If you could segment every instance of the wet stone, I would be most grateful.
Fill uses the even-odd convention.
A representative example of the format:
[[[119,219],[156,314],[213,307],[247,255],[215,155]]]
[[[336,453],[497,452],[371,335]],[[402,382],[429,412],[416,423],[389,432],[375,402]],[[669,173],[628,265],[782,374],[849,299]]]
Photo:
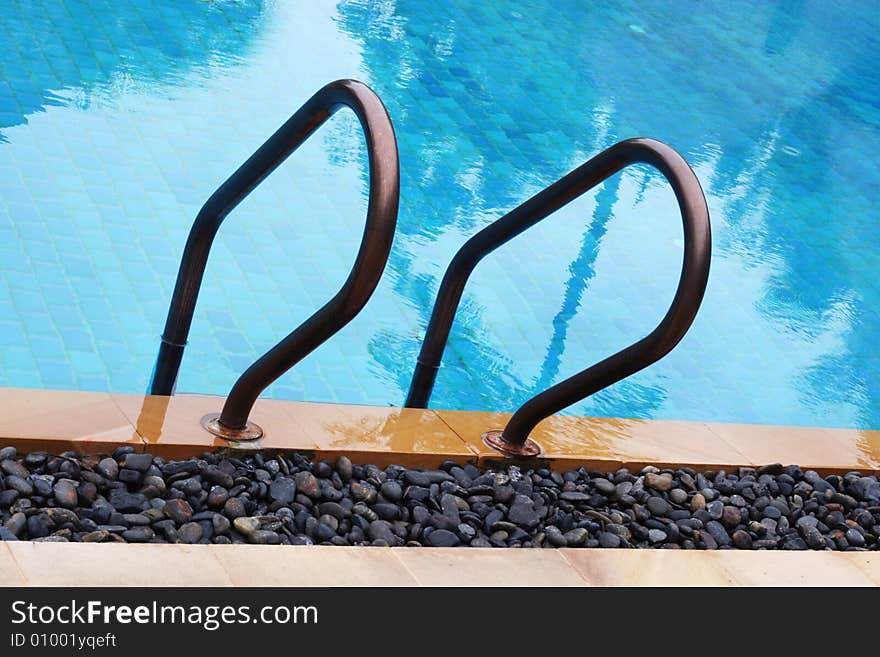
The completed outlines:
[[[460,510],[458,502],[459,498],[447,493],[441,496],[440,504],[441,504],[442,513],[456,524],[460,523]]]
[[[809,528],[814,528],[818,526],[819,521],[816,517],[812,516],[802,516],[797,520],[795,524],[796,528],[802,532]]]
[[[128,530],[129,528],[123,525],[99,525],[96,529],[105,531],[116,534],[120,534]]]
[[[87,533],[81,537],[81,542],[102,542],[108,539],[110,535],[110,532],[103,530],[96,530]]]
[[[238,517],[232,523],[235,530],[245,535],[250,535],[261,528],[261,523],[259,519],[254,517]]]
[[[178,499],[167,500],[164,510],[165,515],[179,524],[183,524],[189,522],[193,516],[193,511],[190,505],[186,500]]]
[[[141,482],[143,475],[141,472],[131,469],[123,468],[119,473],[118,479],[131,487],[135,487]]]
[[[644,478],[645,487],[664,492],[669,491],[674,484],[672,475],[665,473],[661,474],[647,473]]]
[[[0,508],[8,508],[12,506],[16,501],[19,498],[20,494],[17,490],[11,489],[0,491]]]
[[[509,510],[507,515],[510,522],[529,529],[535,527],[539,523],[540,519],[539,513],[534,506],[534,502],[529,498],[518,494]]]
[[[145,477],[141,483],[143,487],[141,493],[150,498],[164,496],[168,490],[164,480],[159,476],[151,475]]]
[[[548,526],[545,531],[546,540],[555,547],[567,547],[567,540],[558,528],[554,526]]]
[[[733,530],[740,523],[741,515],[739,508],[732,506],[724,506],[721,517],[721,521],[725,528]]]
[[[228,499],[228,490],[220,486],[213,486],[209,492],[206,502],[209,507],[214,508],[219,508],[223,506]]]
[[[732,536],[733,544],[739,549],[751,549],[753,544],[752,539],[748,532],[741,530],[736,530]]]
[[[5,483],[8,488],[15,491],[20,495],[24,497],[30,497],[34,491],[33,485],[27,480],[15,475],[10,475],[5,478]]]
[[[734,506],[739,508],[743,508],[747,506],[746,500],[740,495],[735,494],[730,496],[730,504]]]
[[[403,487],[396,481],[390,480],[383,483],[382,484],[379,491],[385,499],[391,502],[399,502],[403,496]]]
[[[114,489],[110,494],[108,501],[115,510],[122,513],[129,512],[137,512],[141,510],[146,503],[146,497],[138,493],[130,493],[122,489]]]
[[[706,525],[706,530],[712,537],[718,545],[724,546],[729,545],[731,541],[730,537],[722,524],[715,520],[711,520]]]
[[[648,532],[648,540],[652,543],[661,543],[667,540],[667,535],[664,531],[657,529],[650,529]]]
[[[142,526],[151,524],[151,520],[148,516],[143,513],[137,514],[123,514],[123,519],[125,523],[129,526]]]
[[[64,508],[71,509],[76,507],[78,499],[76,484],[66,479],[62,479],[55,484],[53,488],[54,499],[58,505]]]
[[[493,497],[494,501],[503,504],[508,504],[513,500],[516,494],[516,489],[512,486],[508,484],[504,484],[500,485],[496,485],[493,490]]]
[[[32,452],[25,455],[22,461],[23,465],[32,470],[43,466],[49,458],[48,452]]]
[[[407,484],[427,488],[432,483],[430,477],[426,474],[422,472],[413,470],[409,470],[404,474],[404,479]]]
[[[231,520],[235,520],[235,519],[246,515],[246,509],[244,504],[238,497],[230,497],[224,505],[223,510],[224,514]]]
[[[559,498],[563,500],[574,503],[587,503],[590,499],[590,495],[581,492],[575,491],[562,492]]]
[[[336,536],[336,532],[334,528],[322,522],[318,522],[313,532],[314,540],[321,542],[329,541]]]
[[[143,543],[148,542],[155,536],[153,529],[147,526],[140,526],[125,530],[122,533],[122,538],[126,541],[132,543]]]
[[[211,520],[212,521],[213,529],[215,534],[224,534],[229,531],[231,524],[227,517],[219,513],[214,513]]]
[[[429,534],[427,538],[428,545],[435,547],[456,547],[460,542],[459,538],[452,532],[444,529],[436,529]]]
[[[849,545],[857,547],[862,547],[866,544],[865,537],[859,531],[853,528],[849,528],[845,533],[845,538]]]
[[[380,519],[388,521],[396,520],[399,515],[399,509],[395,504],[385,503],[376,503],[371,507],[373,511]]]
[[[351,482],[350,487],[351,495],[354,500],[361,501],[369,503],[375,501],[377,495],[377,491],[372,485],[360,482]],[[428,497],[427,490],[426,492],[426,498]]]
[[[341,504],[334,502],[323,502],[318,507],[319,512],[323,515],[328,515],[333,517],[339,521],[343,520],[351,515],[351,512],[347,510]]]
[[[121,463],[124,468],[131,469],[143,473],[148,470],[153,461],[153,456],[145,453],[141,454],[127,454]]]
[[[27,519],[24,513],[19,512],[14,514],[8,519],[5,521],[4,525],[14,536],[20,536],[27,523]]]
[[[822,550],[827,546],[824,538],[821,533],[817,528],[808,526],[801,532],[804,540],[806,542],[807,546],[814,550]]]
[[[594,484],[597,491],[603,495],[609,496],[615,493],[616,488],[614,484],[610,481],[603,478],[599,478],[594,480]]]
[[[218,466],[209,465],[202,470],[201,475],[204,481],[208,482],[209,484],[221,486],[227,489],[234,486],[234,480],[231,474]]]
[[[342,482],[347,482],[353,477],[353,464],[346,456],[342,456],[337,459],[335,468]]]
[[[268,530],[258,530],[248,535],[248,541],[254,544],[263,545],[276,545],[281,542],[279,534],[274,531]]]
[[[25,479],[31,474],[26,467],[16,461],[8,459],[0,462],[0,469],[4,475],[17,477]]]
[[[782,517],[782,512],[775,506],[769,505],[763,509],[763,517],[777,520]]]
[[[394,537],[391,531],[390,524],[386,521],[376,520],[371,522],[370,523],[366,533],[367,537],[374,541],[377,540],[383,540],[390,545],[395,542]]]
[[[46,497],[53,495],[53,477],[50,475],[31,475],[28,480],[33,487],[35,495]]]
[[[475,538],[477,532],[471,525],[464,523],[460,523],[456,529],[456,533],[463,541],[468,542]]]
[[[724,511],[724,506],[723,502],[719,501],[713,501],[707,505],[706,510],[711,518],[711,519],[715,520],[719,520],[722,518]]]
[[[288,504],[295,499],[298,487],[295,481],[286,477],[281,477],[272,481],[269,487],[269,494],[271,499],[283,504]]]
[[[646,506],[652,515],[657,516],[664,516],[671,510],[668,502],[660,497],[650,497],[646,503]]]
[[[178,536],[182,543],[194,544],[199,542],[205,533],[200,523],[196,522],[187,522],[178,529]]]

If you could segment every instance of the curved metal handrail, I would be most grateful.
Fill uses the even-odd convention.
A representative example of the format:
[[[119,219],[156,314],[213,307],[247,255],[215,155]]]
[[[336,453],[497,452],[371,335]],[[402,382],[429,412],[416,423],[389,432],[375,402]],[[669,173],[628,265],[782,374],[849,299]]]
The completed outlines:
[[[475,266],[484,256],[630,164],[647,163],[658,169],[672,186],[681,211],[685,236],[682,274],[672,304],[659,325],[645,338],[537,395],[526,402],[516,411],[503,431],[490,431],[483,435],[486,442],[505,454],[535,456],[541,449],[527,437],[541,420],[648,366],[666,355],[682,338],[690,326],[702,301],[708,278],[711,250],[711,234],[708,209],[699,181],[683,157],[666,144],[652,139],[638,138],[621,142],[602,152],[482,230],[466,242],[454,257],[442,281],[413,376],[405,406],[426,408],[464,287]]]
[[[365,229],[356,259],[348,278],[334,297],[244,372],[234,385],[218,417],[206,417],[205,425],[208,430],[225,438],[240,440],[257,438],[262,432],[247,419],[258,396],[266,387],[354,318],[375,290],[388,258],[395,231],[399,199],[399,167],[397,147],[392,123],[382,102],[370,88],[356,80],[337,80],[320,89],[214,192],[199,212],[187,240],[150,386],[152,395],[173,395],[202,279],[213,240],[224,218],[264,179],[341,107],[349,107],[359,120],[366,138],[370,175],[368,208]]]

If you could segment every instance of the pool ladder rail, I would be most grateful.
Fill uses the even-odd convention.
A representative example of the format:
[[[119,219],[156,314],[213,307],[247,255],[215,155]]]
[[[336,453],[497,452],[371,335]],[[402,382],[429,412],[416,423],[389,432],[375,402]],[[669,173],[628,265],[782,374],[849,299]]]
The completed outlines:
[[[405,402],[405,407],[426,408],[429,400],[463,290],[473,270],[483,257],[626,167],[638,163],[650,164],[661,172],[673,188],[682,217],[684,230],[684,255],[680,280],[670,308],[657,327],[641,340],[531,398],[515,412],[503,430],[490,430],[482,435],[484,443],[506,455],[535,457],[541,454],[541,447],[527,437],[540,421],[658,361],[676,346],[691,326],[702,301],[708,280],[711,251],[711,233],[709,215],[704,195],[695,174],[681,155],[664,143],[649,138],[636,138],[619,142],[591,159],[470,238],[454,256],[442,280]]]
[[[262,429],[248,419],[256,399],[265,388],[351,321],[362,309],[373,293],[385,268],[395,232],[399,201],[399,164],[396,140],[391,120],[382,102],[369,87],[355,80],[337,80],[320,89],[214,192],[199,212],[188,236],[150,384],[150,395],[173,395],[203,275],[214,238],[225,216],[340,108],[349,107],[357,117],[365,135],[369,164],[369,196],[366,222],[360,247],[348,278],[335,296],[246,370],[234,384],[220,413],[206,416],[201,423],[211,433],[225,439],[239,441],[254,440],[262,436]]]
[[[208,432],[230,441],[253,441],[262,436],[262,429],[248,419],[256,399],[265,388],[351,321],[370,299],[385,268],[393,240],[399,203],[399,162],[393,126],[382,101],[365,84],[352,80],[337,80],[319,90],[209,198],[197,216],[187,240],[150,385],[151,395],[173,395],[207,259],[215,236],[225,216],[335,112],[346,105],[356,113],[366,137],[370,173],[368,211],[361,245],[348,279],[334,297],[250,367],[236,381],[220,413],[204,416],[202,424]],[[711,235],[708,208],[698,180],[686,161],[671,147],[653,139],[639,138],[623,141],[597,155],[470,238],[455,255],[442,280],[404,406],[426,409],[458,306],[469,275],[484,256],[629,165],[646,162],[658,169],[672,186],[680,208],[684,230],[684,259],[678,287],[668,312],[650,335],[528,400],[516,411],[504,429],[484,432],[484,442],[509,457],[539,457],[542,448],[527,437],[541,420],[656,362],[674,348],[692,325],[707,286],[711,248]]]

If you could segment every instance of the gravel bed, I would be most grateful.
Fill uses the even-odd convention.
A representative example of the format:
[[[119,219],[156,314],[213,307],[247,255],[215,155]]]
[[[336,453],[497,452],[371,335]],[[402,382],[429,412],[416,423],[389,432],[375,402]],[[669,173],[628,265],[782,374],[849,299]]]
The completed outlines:
[[[880,550],[880,485],[876,476],[863,476],[857,472],[821,477],[816,472],[778,464],[729,472],[647,468],[637,472],[522,470],[514,466],[494,472],[446,461],[437,471],[353,464],[348,458],[311,463],[300,454],[240,456],[214,452],[183,461],[169,461],[122,446],[107,458],[37,452],[21,455],[11,446],[0,450],[0,539],[34,541],[374,545],[505,547],[646,547],[684,549]]]

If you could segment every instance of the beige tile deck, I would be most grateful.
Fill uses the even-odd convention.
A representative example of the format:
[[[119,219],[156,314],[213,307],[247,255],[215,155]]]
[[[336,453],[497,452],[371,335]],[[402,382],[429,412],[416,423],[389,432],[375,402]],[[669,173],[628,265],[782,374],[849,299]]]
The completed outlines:
[[[182,458],[198,454],[204,451],[220,447],[234,446],[246,449],[261,449],[314,450],[318,445],[303,433],[292,419],[287,408],[290,403],[271,400],[258,400],[249,418],[259,425],[266,433],[260,440],[249,443],[229,443],[208,433],[200,425],[201,418],[207,414],[220,412],[224,401],[222,397],[184,394],[171,397],[115,394],[111,398],[134,426],[150,451],[158,455],[175,458]]]
[[[755,552],[729,550],[721,552],[710,552],[707,556],[737,584],[744,586],[874,586],[875,582],[858,565],[856,560],[844,553],[784,551]]]
[[[141,444],[132,424],[116,405],[109,394],[103,393],[7,388],[0,388],[0,442],[33,451],[40,450],[59,452],[71,449],[84,452],[107,452],[124,443]]]
[[[215,546],[206,545],[98,544],[76,543],[45,543],[21,541],[7,544],[28,586],[231,586],[230,577],[215,555]]]
[[[593,586],[617,587],[624,586],[730,586],[738,584],[711,556],[707,558],[707,552],[688,552],[673,550],[578,549],[560,549],[561,553],[585,580]]]
[[[333,586],[434,585],[595,585],[880,585],[880,558],[872,553],[690,552],[663,550],[505,550],[256,546],[187,546],[0,542],[0,585],[72,586],[267,585]],[[541,423],[532,436],[544,447],[544,458],[558,467],[582,465],[604,470],[645,465],[709,467],[791,462],[823,472],[880,471],[880,432],[555,416]],[[504,427],[510,414],[422,410],[258,400],[251,418],[266,430],[266,436],[248,448],[303,450],[331,460],[344,453],[357,461],[431,467],[446,459],[497,462],[499,455],[481,442],[483,431]],[[203,415],[220,410],[223,398],[182,394],[173,398],[0,388],[0,442],[28,450],[107,452],[125,442],[167,457],[183,457],[228,444],[209,435],[198,423]]]
[[[708,423],[709,430],[745,456],[747,463],[758,465],[773,463],[794,464],[827,472],[843,472],[855,469],[871,472],[880,469],[880,432],[802,427]]]
[[[256,443],[227,443],[206,433],[198,423],[204,415],[222,408],[222,397],[191,395],[168,397],[0,388],[0,442],[29,450],[43,449],[55,452],[71,449],[86,453],[105,453],[126,442],[166,457],[180,458],[218,447],[300,450],[333,460],[343,452],[355,460],[383,465],[393,462],[412,467],[434,467],[443,460],[480,460],[483,465],[496,464],[501,456],[481,442],[484,431],[504,427],[511,414],[342,405],[258,400],[251,416],[267,433]],[[667,467],[685,465],[710,468],[773,463],[794,463],[826,473],[853,470],[880,472],[880,431],[780,427],[753,425],[554,416],[539,424],[532,436],[544,448],[543,460],[561,468],[583,465],[605,471],[625,466],[635,470],[649,463]]]
[[[584,586],[588,583],[578,574],[557,550],[470,548],[413,548],[404,547],[391,549],[422,586]]]
[[[849,440],[852,450],[856,452],[856,461],[860,466],[863,462],[866,469],[872,465],[875,471],[880,473],[880,430],[843,430],[831,429],[830,431],[840,440]]]
[[[14,558],[5,541],[0,543],[0,586],[23,586],[27,583]]]
[[[844,553],[820,552],[744,551],[727,550],[719,551],[564,549],[560,551],[587,581],[596,586],[873,586],[877,584],[852,556]]]
[[[845,554],[847,559],[857,567],[872,581],[875,586],[880,586],[880,553],[857,553],[851,552]]]
[[[540,423],[530,437],[539,443],[543,450],[541,458],[553,462],[560,460],[573,461],[601,470],[615,470],[624,463],[614,449],[613,442],[600,432],[587,432],[582,418],[571,416],[553,416]],[[437,414],[466,444],[470,449],[479,455],[481,464],[498,461],[502,456],[483,442],[482,436],[487,430],[503,429],[512,414],[500,413],[438,410]]]
[[[369,587],[392,586],[416,586],[416,580],[388,548],[305,546],[282,546],[231,545],[227,546],[212,546],[212,554],[222,565],[235,586],[348,586]]]
[[[406,466],[434,467],[444,460],[475,460],[476,456],[433,410],[309,403],[291,403],[284,406],[303,434],[317,443],[317,457],[335,459],[340,454],[380,465],[393,462]]]
[[[668,467],[697,465],[712,467],[743,463],[745,457],[741,452],[711,432],[705,423],[661,420],[651,420],[584,418],[583,423],[588,434],[601,436],[612,444],[615,452],[628,468],[635,470],[650,464],[662,463]]]
[[[880,586],[880,558],[870,553],[691,551],[656,550],[564,549],[560,550],[476,549],[257,546],[81,544],[13,542],[0,546],[0,586],[362,586],[444,586],[469,587],[498,586]]]
[[[669,466],[696,465],[716,466],[748,463],[743,454],[713,432],[704,423],[692,422],[553,416],[539,424],[531,436],[543,449],[542,458],[560,467],[583,464],[601,470],[613,470],[622,466],[637,469],[649,464],[661,463]],[[483,463],[497,461],[501,456],[482,442],[482,433],[489,429],[502,429],[506,424],[511,414],[438,410],[438,415],[473,449],[478,452]]]

